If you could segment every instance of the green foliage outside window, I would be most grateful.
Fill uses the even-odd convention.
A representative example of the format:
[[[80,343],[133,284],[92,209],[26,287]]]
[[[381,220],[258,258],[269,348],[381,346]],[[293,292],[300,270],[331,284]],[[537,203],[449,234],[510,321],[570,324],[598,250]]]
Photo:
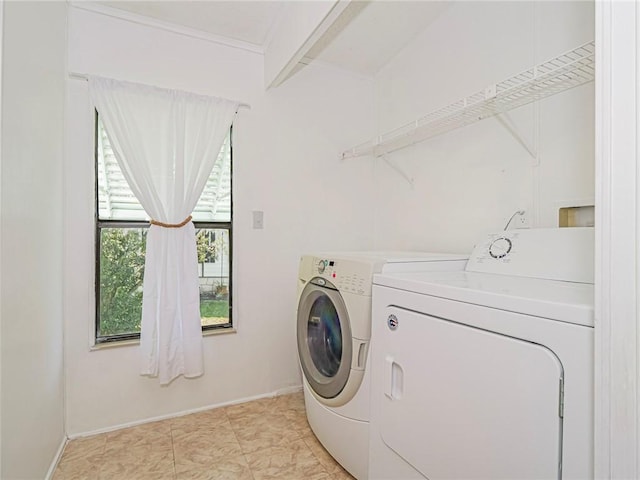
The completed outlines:
[[[145,257],[146,229],[140,228],[104,228],[101,230],[100,249],[100,336],[139,332],[140,328],[142,308],[142,289]]]
[[[210,230],[201,229],[196,231],[196,238],[198,261],[199,263],[214,262],[217,260],[217,253],[219,246],[216,242],[215,238],[216,236],[214,232]]]
[[[143,283],[147,228],[116,228],[102,227],[100,233],[100,330],[97,336],[102,337],[125,334],[139,333],[141,327]],[[196,240],[199,263],[216,262],[222,254],[228,256],[228,248],[222,235],[211,229],[197,229]],[[201,293],[201,316],[203,325],[223,324],[229,322],[229,305],[227,295],[219,295],[212,299],[206,294]],[[229,292],[224,284],[225,293]],[[215,290],[221,289],[222,285]]]

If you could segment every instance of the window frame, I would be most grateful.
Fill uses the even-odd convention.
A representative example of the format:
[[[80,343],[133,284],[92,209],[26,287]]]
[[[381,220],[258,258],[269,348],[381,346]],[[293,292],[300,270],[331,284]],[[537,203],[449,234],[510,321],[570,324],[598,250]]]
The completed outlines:
[[[101,219],[99,213],[99,179],[98,174],[99,138],[98,113],[96,109],[94,116],[94,253],[95,257],[94,290],[95,305],[94,328],[94,341],[96,345],[112,344],[117,342],[130,341],[139,341],[141,333],[129,333],[100,336],[100,282],[101,264],[100,260],[101,248],[101,230],[105,228],[150,228],[150,222],[138,220],[109,220]],[[228,259],[229,264],[228,269],[229,274],[228,281],[228,323],[212,325],[202,325],[202,332],[232,330],[233,326],[233,309],[232,305],[233,279],[233,213],[234,209],[233,174],[233,126],[230,126],[229,137],[230,203],[229,221],[193,221],[195,229],[215,229],[227,231],[229,252]]]

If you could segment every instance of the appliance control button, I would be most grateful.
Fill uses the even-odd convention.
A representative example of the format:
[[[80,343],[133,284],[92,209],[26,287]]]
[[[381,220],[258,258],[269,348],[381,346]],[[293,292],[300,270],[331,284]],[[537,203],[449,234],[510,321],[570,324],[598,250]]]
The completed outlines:
[[[489,252],[490,256],[496,259],[500,259],[506,257],[510,252],[512,248],[512,243],[510,239],[506,237],[499,237],[492,242],[489,247]]]
[[[328,260],[320,260],[317,265],[317,267],[318,273],[322,274],[325,270],[328,262],[326,261]]]

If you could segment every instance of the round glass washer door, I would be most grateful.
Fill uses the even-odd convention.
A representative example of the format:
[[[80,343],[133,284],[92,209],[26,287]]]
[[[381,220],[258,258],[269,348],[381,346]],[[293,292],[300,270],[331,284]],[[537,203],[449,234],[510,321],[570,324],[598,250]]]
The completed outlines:
[[[341,296],[331,283],[317,276],[309,282],[303,290],[299,301],[297,321],[297,340],[299,356],[304,375],[312,389],[320,396],[327,399],[336,397],[343,389],[349,377],[352,355],[352,341],[350,324],[345,304]]]

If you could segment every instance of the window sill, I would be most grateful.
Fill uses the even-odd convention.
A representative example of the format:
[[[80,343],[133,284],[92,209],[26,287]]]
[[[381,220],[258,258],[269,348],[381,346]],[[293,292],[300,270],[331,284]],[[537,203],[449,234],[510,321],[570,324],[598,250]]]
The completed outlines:
[[[97,343],[91,346],[90,351],[107,350],[114,348],[121,347],[135,346],[140,344],[139,340],[135,339],[130,339],[132,340],[110,341],[112,342]]]
[[[90,349],[91,351],[106,350],[114,348],[121,347],[136,346],[140,344],[140,340],[123,340],[119,341],[100,343],[92,345]],[[208,330],[203,332],[203,338],[206,337],[230,334],[234,334],[238,332],[234,327],[230,328],[225,328]]]
[[[204,331],[203,332],[203,337],[214,336],[229,334],[234,334],[238,332],[235,328],[231,327],[232,328],[224,328],[212,329]]]

